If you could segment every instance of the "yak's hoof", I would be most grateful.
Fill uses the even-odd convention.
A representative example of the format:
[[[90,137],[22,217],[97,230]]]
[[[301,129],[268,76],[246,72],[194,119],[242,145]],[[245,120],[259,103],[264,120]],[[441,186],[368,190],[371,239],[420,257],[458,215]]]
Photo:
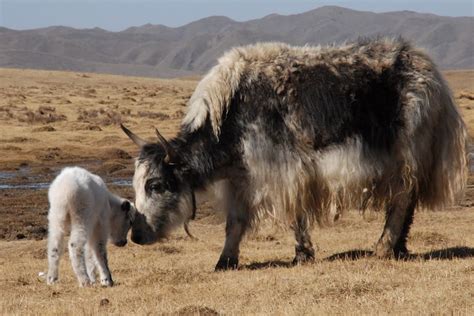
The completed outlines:
[[[393,256],[394,254],[395,259],[405,259],[409,257],[409,252],[405,245],[401,246],[396,246],[393,251]]]
[[[296,254],[292,264],[296,265],[313,262],[315,259],[315,250],[312,248],[304,248],[296,245],[295,250]]]
[[[385,259],[392,258],[394,254],[393,251],[393,250],[390,246],[385,243],[380,242],[376,244],[374,254],[377,257],[381,259]]]
[[[403,259],[407,258],[409,254],[408,250],[405,245],[399,246],[394,247],[396,248],[392,248],[386,245],[380,243],[376,245],[375,251],[374,253],[376,257],[383,259]]]
[[[238,265],[238,258],[228,257],[221,257],[217,263],[215,267],[215,271],[233,270],[237,269]]]

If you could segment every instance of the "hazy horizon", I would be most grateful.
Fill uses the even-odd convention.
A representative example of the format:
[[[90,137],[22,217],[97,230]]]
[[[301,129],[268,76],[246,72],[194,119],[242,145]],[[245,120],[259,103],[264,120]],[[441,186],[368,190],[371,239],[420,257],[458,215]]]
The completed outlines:
[[[147,0],[132,1],[128,0],[100,0],[96,1],[58,0],[0,0],[0,26],[18,30],[31,29],[53,26],[65,26],[77,28],[92,28],[97,27],[111,31],[120,31],[133,26],[140,26],[146,24],[160,24],[172,27],[178,27],[209,16],[225,16],[237,21],[245,21],[260,18],[270,14],[279,14],[283,15],[298,14],[324,6],[333,5],[360,11],[382,12],[401,11],[405,10],[447,16],[473,16],[473,1],[469,0],[440,1],[441,0],[383,1],[368,0],[364,1],[311,1],[299,0],[295,1],[281,0],[274,1],[266,0],[251,1],[247,0],[221,2],[214,0],[180,0],[176,1],[160,0],[151,1]]]

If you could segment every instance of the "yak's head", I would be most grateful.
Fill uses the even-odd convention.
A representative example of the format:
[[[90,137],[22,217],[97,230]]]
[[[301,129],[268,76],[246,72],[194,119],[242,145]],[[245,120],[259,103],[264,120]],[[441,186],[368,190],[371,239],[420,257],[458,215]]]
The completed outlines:
[[[135,171],[133,179],[133,185],[135,192],[135,204],[137,211],[137,215],[133,224],[131,238],[133,242],[140,244],[151,244],[167,236],[172,229],[185,223],[193,214],[195,210],[194,195],[189,184],[184,182],[182,176],[182,165],[173,148],[157,130],[158,143],[149,143],[140,138],[121,124],[122,129],[132,141],[141,148],[140,155],[135,163]]]

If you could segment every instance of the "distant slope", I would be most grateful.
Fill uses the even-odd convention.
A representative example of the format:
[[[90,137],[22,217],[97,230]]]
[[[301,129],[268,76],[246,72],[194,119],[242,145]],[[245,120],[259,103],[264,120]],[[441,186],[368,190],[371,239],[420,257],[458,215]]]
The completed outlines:
[[[67,27],[52,27],[40,29],[21,31],[0,28],[0,67],[37,68],[41,69],[68,70],[162,77],[173,77],[200,74],[209,69],[220,55],[231,47],[261,41],[283,41],[295,45],[336,43],[355,39],[360,36],[375,36],[380,35],[397,36],[401,35],[411,40],[428,51],[438,65],[444,68],[459,69],[474,68],[474,17],[446,17],[406,11],[400,12],[378,13],[356,11],[334,6],[327,6],[300,14],[284,16],[274,14],[258,19],[245,22],[237,22],[226,17],[213,16],[176,28],[149,24],[139,27],[133,27],[120,32],[109,32],[99,28],[79,30]]]

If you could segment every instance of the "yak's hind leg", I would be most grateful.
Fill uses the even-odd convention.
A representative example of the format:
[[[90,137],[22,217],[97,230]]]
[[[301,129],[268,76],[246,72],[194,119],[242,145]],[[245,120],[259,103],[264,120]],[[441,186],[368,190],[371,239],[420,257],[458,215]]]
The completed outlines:
[[[375,254],[379,257],[390,257],[394,256],[398,258],[408,255],[408,251],[406,245],[407,239],[411,225],[413,221],[414,212],[417,204],[417,200],[414,194],[404,193],[399,195],[387,206],[386,221],[382,235],[377,243],[375,250]]]
[[[295,235],[296,242],[295,249],[295,257],[292,264],[299,264],[314,261],[315,257],[315,251],[312,244],[311,239],[309,232],[309,226],[307,220],[303,217],[299,217],[293,226],[293,228]]]
[[[238,265],[239,252],[240,243],[249,225],[249,217],[248,210],[244,201],[236,197],[236,191],[231,183],[224,181],[224,183],[220,185],[221,195],[223,206],[227,210],[226,229],[226,236],[224,248],[218,261],[215,267],[215,271],[227,270],[232,269],[237,269]]]

